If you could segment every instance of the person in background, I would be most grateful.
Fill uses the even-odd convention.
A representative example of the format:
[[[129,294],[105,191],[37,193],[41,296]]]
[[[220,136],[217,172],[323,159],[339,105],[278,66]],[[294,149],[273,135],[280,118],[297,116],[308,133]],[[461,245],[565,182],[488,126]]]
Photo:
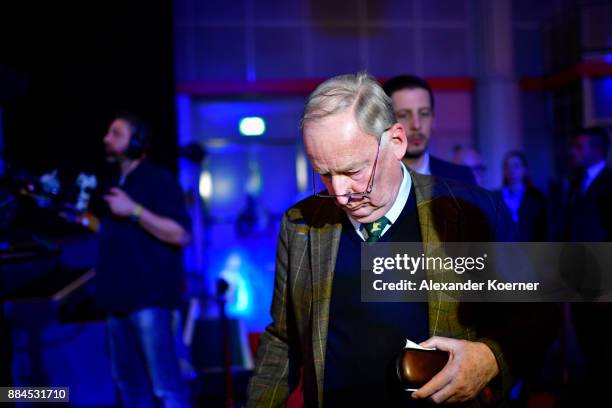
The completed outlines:
[[[501,197],[518,227],[518,242],[543,242],[547,240],[547,203],[545,195],[532,183],[528,170],[528,164],[525,156],[521,151],[514,150],[506,153],[502,162],[503,183],[501,189],[494,193]],[[554,366],[555,362],[547,360],[539,367],[535,367],[522,378],[521,386],[515,390],[520,393],[515,403],[519,406],[528,405],[528,401],[533,401],[544,396],[551,395],[546,393],[550,388],[546,380],[546,366]],[[551,347],[545,352],[548,359]],[[555,305],[559,314],[561,310],[560,306]]]
[[[602,127],[592,127],[579,130],[573,137],[570,152],[570,163],[573,176],[570,181],[567,199],[567,212],[566,241],[571,242],[612,242],[612,169],[607,162],[609,139],[607,132]],[[612,319],[612,303],[606,302],[571,303],[571,315],[576,334],[585,362],[585,375],[584,382],[576,387],[578,399],[587,406],[593,406],[600,401],[612,379],[612,344],[609,337],[609,323]],[[573,272],[582,279],[589,281],[589,276],[584,276],[585,272],[581,267]],[[606,328],[603,333],[596,332],[602,325]],[[609,274],[609,264],[604,271]]]
[[[534,241],[539,242],[546,241],[547,237],[547,222],[546,199],[544,194],[537,188],[533,184],[528,173],[528,165],[525,155],[519,151],[510,151],[504,156],[503,163],[503,186],[498,192],[511,213],[513,220],[517,223],[519,230],[519,241],[526,242]]]
[[[612,241],[612,214],[610,210],[612,206],[612,169],[607,163],[607,156],[609,148],[609,137],[606,131],[600,127],[592,127],[580,130],[573,138],[570,153],[570,162],[572,173],[569,185],[568,202],[568,224],[566,230],[566,238],[570,241]]]
[[[453,147],[453,153],[452,162],[459,165],[465,166],[470,168],[474,176],[477,186],[483,186],[483,177],[486,170],[486,167],[483,162],[480,152],[472,146],[466,145],[458,144]]]
[[[173,327],[174,312],[180,305],[182,298],[183,277],[181,248],[190,241],[190,221],[186,211],[181,188],[171,173],[155,165],[147,159],[148,134],[141,120],[129,113],[116,115],[103,139],[107,161],[117,168],[117,178],[105,192],[106,211],[102,214],[99,243],[99,257],[96,269],[96,294],[98,306],[106,313],[111,352],[112,374],[119,391],[123,407],[186,407],[190,405],[187,387],[183,381],[176,352],[176,345]]]
[[[430,155],[429,150],[431,135],[434,123],[434,97],[432,89],[428,82],[421,78],[411,75],[402,75],[389,79],[383,86],[384,91],[391,98],[397,121],[403,125],[407,138],[407,148],[402,162],[417,173],[458,180],[470,184],[476,184],[473,174],[467,167],[454,164]]]

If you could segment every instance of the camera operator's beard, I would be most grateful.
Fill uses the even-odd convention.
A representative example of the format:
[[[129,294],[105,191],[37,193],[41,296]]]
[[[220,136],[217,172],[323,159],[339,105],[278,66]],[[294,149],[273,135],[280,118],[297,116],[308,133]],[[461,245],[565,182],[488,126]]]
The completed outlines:
[[[126,160],[127,158],[125,155],[121,154],[112,154],[114,153],[109,154],[107,153],[105,157],[106,163],[116,165],[120,164]]]
[[[116,164],[120,163],[120,156],[114,155],[107,155],[106,154],[105,159],[108,164]]]

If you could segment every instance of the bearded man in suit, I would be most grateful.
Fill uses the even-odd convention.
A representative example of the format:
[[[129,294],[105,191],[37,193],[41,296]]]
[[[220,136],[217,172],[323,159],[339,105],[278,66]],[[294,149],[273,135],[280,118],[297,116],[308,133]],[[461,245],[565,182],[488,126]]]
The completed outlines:
[[[430,155],[429,148],[432,133],[434,126],[434,113],[435,101],[432,88],[426,80],[413,75],[401,75],[392,78],[385,82],[383,89],[392,100],[397,120],[405,127],[407,138],[407,148],[403,160],[404,164],[417,173],[430,175],[458,180],[475,185],[477,181],[476,176],[469,167],[458,163],[449,162]]]
[[[605,129],[598,127],[589,127],[581,130],[574,135],[570,151],[570,161],[573,172],[567,204],[568,213],[565,239],[569,242],[612,242],[612,169],[607,162],[609,146],[609,137]],[[605,398],[604,394],[590,390],[604,390],[612,378],[609,367],[612,362],[612,347],[607,336],[594,335],[593,330],[599,323],[612,320],[612,303],[608,302],[571,303],[572,318],[577,337],[585,362],[585,382],[577,387],[582,403],[596,405],[602,403]],[[592,283],[589,276],[584,275],[585,271],[578,269],[574,273],[593,286],[597,287],[597,283]]]
[[[271,322],[262,336],[254,374],[249,385],[247,407],[281,407],[302,378],[305,405],[309,407],[338,406],[424,406],[431,402],[442,403],[464,402],[469,406],[504,403],[511,387],[513,371],[522,352],[536,346],[531,339],[517,340],[517,336],[527,335],[510,322],[512,312],[492,315],[495,304],[484,307],[453,302],[441,293],[429,292],[428,302],[360,302],[360,250],[362,242],[421,242],[426,254],[434,254],[440,242],[512,240],[515,230],[507,209],[487,191],[463,183],[417,174],[408,170],[402,162],[407,144],[405,127],[396,120],[391,100],[369,75],[361,73],[335,77],[322,83],[309,97],[301,123],[304,145],[313,169],[325,184],[326,191],[315,194],[289,209],[283,217],[278,246]],[[449,351],[450,358],[444,369],[412,395],[393,382],[392,365],[406,338],[421,341],[423,346]],[[536,324],[522,320],[522,325]]]

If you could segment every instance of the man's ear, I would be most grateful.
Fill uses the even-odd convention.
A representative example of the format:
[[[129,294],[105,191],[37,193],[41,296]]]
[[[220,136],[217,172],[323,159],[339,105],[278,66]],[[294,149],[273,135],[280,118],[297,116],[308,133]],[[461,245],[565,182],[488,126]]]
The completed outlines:
[[[390,135],[389,144],[396,158],[400,160],[404,157],[407,147],[407,141],[406,132],[404,126],[400,123],[396,123],[389,129]]]

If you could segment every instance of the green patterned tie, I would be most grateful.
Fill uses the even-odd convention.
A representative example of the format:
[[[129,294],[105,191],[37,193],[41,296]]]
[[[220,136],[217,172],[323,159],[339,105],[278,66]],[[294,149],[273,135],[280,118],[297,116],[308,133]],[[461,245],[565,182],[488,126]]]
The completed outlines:
[[[367,234],[366,242],[375,242],[379,240],[386,226],[390,224],[390,220],[384,216],[373,223],[362,224]]]

